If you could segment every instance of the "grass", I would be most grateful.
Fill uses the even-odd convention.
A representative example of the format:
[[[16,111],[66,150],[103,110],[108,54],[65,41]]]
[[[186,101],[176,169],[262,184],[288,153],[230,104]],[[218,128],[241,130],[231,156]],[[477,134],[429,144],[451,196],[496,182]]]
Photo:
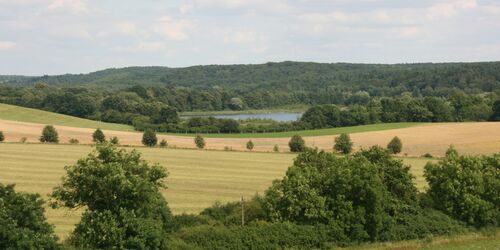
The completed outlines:
[[[55,113],[36,109],[27,108],[11,105],[0,103],[0,119],[34,123],[48,124],[84,128],[99,128],[108,130],[129,131],[134,131],[133,127],[128,125],[108,123],[96,121],[65,115]]]
[[[145,159],[151,162],[156,162],[167,168],[170,174],[166,181],[168,188],[162,192],[174,213],[196,213],[211,205],[216,201],[226,202],[237,200],[242,196],[249,198],[257,193],[263,193],[271,184],[273,180],[281,178],[292,163],[295,154],[273,153],[237,152],[148,148],[136,148],[142,152]],[[71,165],[91,151],[90,146],[78,145],[58,145],[36,144],[0,143],[0,183],[17,183],[16,189],[20,191],[37,192],[46,198],[54,186],[60,183],[60,179],[65,173],[64,166]],[[64,239],[79,219],[79,212],[61,209],[55,210],[47,209],[47,216],[50,222],[56,224],[56,233]],[[403,158],[405,162],[412,164],[412,171],[417,177],[417,183],[420,188],[426,187],[421,174],[423,167],[428,160],[424,158]]]
[[[364,125],[345,127],[333,128],[310,130],[283,132],[255,133],[224,134],[199,134],[208,138],[283,138],[290,137],[297,134],[304,137],[311,136],[318,136],[335,135],[343,133],[355,133],[386,130],[405,128],[422,125],[426,123],[419,123],[407,122],[405,123],[387,123]],[[173,135],[180,135],[193,136],[193,134],[170,134]]]

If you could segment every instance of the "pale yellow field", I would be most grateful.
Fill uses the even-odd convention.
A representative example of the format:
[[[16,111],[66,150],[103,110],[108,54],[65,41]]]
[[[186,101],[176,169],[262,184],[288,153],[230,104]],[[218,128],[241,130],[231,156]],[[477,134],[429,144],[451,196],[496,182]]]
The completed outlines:
[[[224,202],[237,200],[242,196],[249,198],[257,193],[262,193],[271,184],[272,180],[281,178],[292,163],[295,154],[280,153],[232,152],[199,150],[146,148],[142,147],[138,148],[143,154],[144,158],[151,162],[157,162],[168,169],[170,174],[167,180],[168,189],[162,191],[174,213],[196,213],[218,201]],[[83,157],[91,150],[91,146],[77,145],[61,145],[0,143],[0,183],[16,183],[19,191],[37,192],[46,197],[59,182],[61,177],[65,174],[64,166],[74,164],[78,159]],[[60,209],[56,210],[48,209],[47,214],[49,221],[55,224],[57,234],[64,238],[71,230],[78,219],[79,212]],[[421,188],[425,186],[425,182],[422,177],[422,169],[428,159],[416,158],[405,158],[404,161],[413,166],[412,170],[417,177],[417,185]]]
[[[420,156],[426,153],[430,153],[435,156],[443,156],[449,145],[453,144],[461,154],[491,154],[500,152],[500,122],[472,122],[470,123],[445,123],[429,124],[405,128],[377,131],[356,133],[350,134],[356,148],[366,148],[376,144],[385,147],[394,136],[400,137],[403,143],[403,150],[401,155],[410,156]],[[28,142],[38,142],[44,124],[0,120],[0,129],[4,132],[7,142],[19,142],[21,138],[26,137]],[[61,126],[55,126],[59,133],[61,143],[67,143],[70,138],[74,138],[85,144],[91,143],[91,135],[95,129]],[[244,152],[246,143],[250,138],[206,138],[207,149],[222,150],[227,147]],[[279,145],[280,151],[288,151],[288,144],[289,138],[251,138],[255,145],[254,151],[269,152],[273,150],[274,145]],[[141,145],[142,134],[134,132],[103,130],[108,137],[117,136],[123,145]],[[305,137],[306,144],[311,147],[317,147],[331,152],[336,135]],[[182,148],[195,148],[192,137],[184,136],[158,135],[159,140],[166,139],[171,146]]]

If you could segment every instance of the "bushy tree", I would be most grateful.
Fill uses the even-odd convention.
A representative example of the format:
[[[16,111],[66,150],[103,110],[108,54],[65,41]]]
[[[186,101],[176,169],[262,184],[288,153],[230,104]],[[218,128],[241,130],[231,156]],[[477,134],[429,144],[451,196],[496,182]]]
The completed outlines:
[[[336,137],[335,140],[334,149],[339,152],[343,153],[344,154],[348,154],[352,151],[353,145],[349,135],[344,133],[343,133]]]
[[[305,142],[300,135],[293,135],[288,144],[291,152],[302,152],[306,149]]]
[[[6,139],[5,138],[3,131],[0,131],[0,142],[2,142]]]
[[[252,149],[253,151],[254,146],[254,142],[253,144],[252,140],[249,140],[246,144],[246,148],[251,151]]]
[[[494,102],[492,109],[493,112],[490,118],[491,121],[500,121],[500,100],[498,100]]]
[[[277,144],[275,144],[273,148],[274,153],[275,152],[279,152],[280,148],[279,150],[279,145]]]
[[[141,154],[134,150],[128,152],[109,143],[97,144],[95,150],[85,158],[80,160],[74,165],[66,167],[67,175],[63,177],[61,184],[55,188],[51,195],[53,207],[63,206],[71,209],[85,208],[81,220],[76,226],[68,241],[77,247],[96,249],[165,249],[171,227],[171,213],[165,200],[159,191],[165,187],[164,180],[167,176],[166,170],[158,164],[150,164],[141,158]]]
[[[194,139],[195,144],[197,148],[202,149],[204,148],[206,144],[205,139],[201,136],[197,135]]]
[[[401,152],[403,146],[401,140],[396,136],[388,143],[387,148],[389,152],[393,154],[397,154]]]
[[[58,238],[54,235],[54,227],[46,222],[46,218],[44,214],[45,210],[43,206],[44,202],[39,194],[33,194],[15,191],[14,185],[6,185],[0,184],[0,249],[59,249],[60,247],[57,242]]]
[[[93,142],[100,143],[105,142],[106,139],[104,134],[102,130],[99,128],[97,129],[96,129],[92,135]]]
[[[142,142],[144,146],[153,147],[157,145],[157,142],[158,140],[155,132],[151,130],[146,130],[143,134]]]
[[[114,136],[115,137],[111,137],[110,142],[110,143],[114,145],[118,145],[119,144],[119,140],[118,137]]]
[[[168,146],[168,142],[164,139],[162,139],[159,144],[160,147],[163,148],[167,148]]]
[[[428,163],[425,167],[424,175],[429,185],[429,190],[427,194],[431,201],[433,207],[449,215],[470,225],[478,227],[482,227],[490,225],[500,225],[500,153],[493,156],[464,156],[451,149],[443,160],[437,163]]]
[[[57,143],[59,142],[58,133],[54,127],[55,126],[50,125],[46,125],[48,126],[45,126],[42,132],[42,134],[39,140],[43,143]]]

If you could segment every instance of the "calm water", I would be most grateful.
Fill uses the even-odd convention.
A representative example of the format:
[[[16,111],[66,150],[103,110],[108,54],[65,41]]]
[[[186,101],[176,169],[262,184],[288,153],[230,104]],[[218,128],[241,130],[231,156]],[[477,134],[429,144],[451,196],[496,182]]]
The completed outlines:
[[[299,113],[277,112],[276,113],[254,114],[237,114],[217,115],[213,115],[213,117],[220,118],[226,118],[239,120],[254,119],[269,119],[274,120],[280,122],[294,121],[298,120],[301,116],[303,114]],[[199,116],[202,117],[206,117],[204,116]]]

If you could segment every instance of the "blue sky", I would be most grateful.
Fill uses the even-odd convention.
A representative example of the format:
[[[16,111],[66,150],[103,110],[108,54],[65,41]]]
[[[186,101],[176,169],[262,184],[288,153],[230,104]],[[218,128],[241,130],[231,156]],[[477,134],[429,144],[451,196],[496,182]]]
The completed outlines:
[[[100,1],[86,0],[0,0],[0,74],[17,74],[32,75],[74,73],[83,73],[113,67],[154,65],[176,67],[207,64],[243,64],[290,60],[299,61],[381,63],[475,61],[500,61],[500,0],[306,0],[193,0],[179,1],[141,0]]]

